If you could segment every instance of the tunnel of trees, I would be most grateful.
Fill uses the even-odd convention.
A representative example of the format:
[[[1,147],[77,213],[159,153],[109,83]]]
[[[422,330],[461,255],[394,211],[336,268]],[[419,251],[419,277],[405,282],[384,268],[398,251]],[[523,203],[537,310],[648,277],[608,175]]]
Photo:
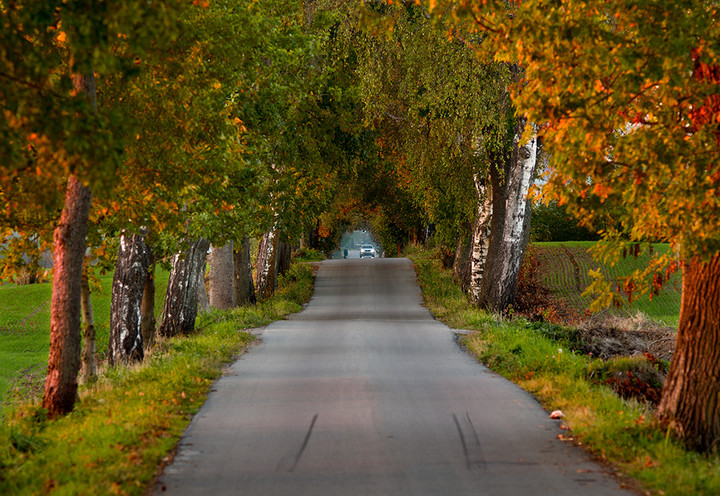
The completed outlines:
[[[92,11],[57,0],[42,3],[21,1],[3,5],[0,68],[0,214],[2,279],[37,272],[43,253],[54,253],[50,359],[43,403],[52,417],[73,410],[81,364],[85,375],[94,373],[88,275],[95,264],[114,268],[109,362],[115,366],[139,361],[156,337],[192,332],[198,307],[228,308],[269,297],[295,248],[305,247],[331,253],[344,231],[360,226],[372,230],[387,255],[397,255],[407,243],[426,243],[429,234],[475,305],[500,313],[512,303],[531,224],[531,193],[564,216],[574,215],[592,237],[601,227],[605,242],[617,253],[627,244],[659,240],[672,242],[685,274],[677,350],[659,410],[689,446],[702,451],[716,450],[720,436],[720,361],[717,357],[720,322],[719,132],[720,106],[719,25],[713,2],[572,2],[553,10],[543,1],[368,1],[292,0],[155,3],[130,0]],[[158,261],[173,266],[160,322],[154,323],[154,272]],[[633,285],[648,289],[675,258],[660,254]],[[203,280],[206,263],[210,266],[208,295]]]

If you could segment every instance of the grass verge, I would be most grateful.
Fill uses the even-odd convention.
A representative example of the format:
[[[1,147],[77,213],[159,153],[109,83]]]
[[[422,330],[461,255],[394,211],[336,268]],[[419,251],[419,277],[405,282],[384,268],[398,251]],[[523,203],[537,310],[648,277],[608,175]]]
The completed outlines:
[[[0,285],[0,418],[6,408],[12,408],[13,403],[22,402],[35,395],[43,386],[48,360],[50,337],[50,305],[52,289],[50,282],[27,285],[5,284]],[[95,322],[97,350],[100,360],[106,356],[108,343],[111,295],[113,274],[97,274],[97,284],[93,286],[91,295]],[[168,271],[158,268],[156,274],[155,314],[158,318],[161,312],[169,275]]]
[[[160,341],[141,366],[112,368],[103,370],[98,381],[82,388],[75,410],[67,416],[55,421],[48,421],[37,404],[25,405],[9,413],[0,431],[0,495],[50,494],[71,495],[121,494],[125,495],[144,494],[161,466],[165,463],[192,417],[202,405],[214,380],[220,376],[225,366],[254,341],[253,336],[242,330],[264,325],[298,311],[311,296],[314,278],[312,266],[297,263],[280,281],[281,289],[271,298],[255,306],[205,314],[198,318],[196,334]]]
[[[573,353],[577,332],[554,325],[527,322],[521,319],[505,320],[473,308],[453,281],[450,271],[442,269],[440,262],[427,252],[419,252],[410,256],[415,264],[426,305],[434,315],[452,328],[477,331],[463,338],[462,344],[485,365],[531,392],[547,410],[561,409],[566,415],[566,423],[575,442],[583,445],[593,454],[616,467],[621,475],[626,475],[636,480],[647,494],[680,495],[720,494],[720,457],[699,455],[688,451],[659,427],[651,407],[634,400],[623,400],[608,387],[596,383],[591,378],[602,362],[589,356]]]

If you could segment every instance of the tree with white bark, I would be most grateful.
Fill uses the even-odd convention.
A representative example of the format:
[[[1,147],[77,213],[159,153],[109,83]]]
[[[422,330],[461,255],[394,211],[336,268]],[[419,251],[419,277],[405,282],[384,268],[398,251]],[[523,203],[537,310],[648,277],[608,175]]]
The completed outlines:
[[[150,262],[149,251],[144,239],[146,233],[132,234],[123,233],[120,238],[120,245],[112,287],[110,326],[108,353],[108,361],[110,365],[125,364],[141,362],[144,356],[143,339],[141,328],[141,304]]]
[[[423,7],[406,4],[395,8],[383,6],[383,16],[393,16],[393,39],[370,40],[363,64],[367,118],[380,123],[389,154],[398,162],[396,167],[404,188],[412,194],[417,209],[424,213],[424,221],[437,227],[436,238],[450,251],[467,239],[466,248],[457,251],[454,255],[470,257],[455,263],[458,273],[469,273],[467,288],[472,300],[480,306],[502,312],[512,303],[529,232],[530,204],[527,199],[537,163],[537,144],[535,136],[526,136],[527,119],[516,116],[506,87],[513,82],[515,68],[511,65],[478,58],[471,47],[480,40],[447,25],[434,23]],[[472,234],[460,231],[470,225]]]
[[[717,125],[720,118],[720,24],[716,2],[590,1],[569,1],[559,5],[542,0],[515,3],[494,0],[453,2],[454,12],[486,40],[477,49],[523,66],[524,75],[513,88],[513,103],[539,127],[544,140],[552,149],[549,172],[543,187],[546,200],[557,200],[586,223],[604,223],[609,215],[608,205],[624,205],[614,216],[598,253],[608,261],[616,260],[629,243],[637,247],[654,239],[673,243],[675,250],[668,255],[655,254],[648,267],[623,281],[623,290],[631,298],[639,293],[656,291],[679,266],[683,271],[683,293],[676,347],[659,406],[659,418],[690,447],[699,451],[716,452],[720,449],[720,371],[720,222],[719,168],[720,142]],[[597,276],[598,303],[609,304],[613,298],[611,284]]]

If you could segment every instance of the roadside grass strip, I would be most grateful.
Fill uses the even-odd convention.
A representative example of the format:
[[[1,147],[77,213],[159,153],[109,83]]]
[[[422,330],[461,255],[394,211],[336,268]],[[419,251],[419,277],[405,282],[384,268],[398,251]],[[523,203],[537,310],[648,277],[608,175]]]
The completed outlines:
[[[256,340],[246,329],[265,325],[300,310],[312,293],[314,277],[312,266],[297,263],[280,282],[281,288],[273,297],[255,306],[239,308],[224,312],[214,311],[199,316],[195,333],[190,336],[159,340],[142,365],[102,369],[96,382],[82,387],[73,413],[54,421],[48,421],[37,403],[18,406],[8,414],[0,431],[0,495],[50,494],[65,495],[144,495],[160,469],[171,460],[174,448],[194,414],[200,409],[212,385],[228,364]]]
[[[411,254],[423,292],[425,304],[437,318],[453,328],[474,331],[459,340],[479,361],[533,394],[548,411],[559,409],[565,414],[564,425],[567,434],[559,436],[559,442],[573,442],[584,446],[599,459],[615,468],[619,476],[629,476],[627,483],[653,495],[701,495],[720,494],[720,457],[701,455],[688,451],[660,427],[651,406],[643,402],[622,399],[611,389],[592,380],[593,371],[603,368],[601,360],[573,352],[577,332],[572,329],[541,323],[532,323],[522,319],[506,320],[473,308],[452,279],[451,272],[442,268],[430,251]]]

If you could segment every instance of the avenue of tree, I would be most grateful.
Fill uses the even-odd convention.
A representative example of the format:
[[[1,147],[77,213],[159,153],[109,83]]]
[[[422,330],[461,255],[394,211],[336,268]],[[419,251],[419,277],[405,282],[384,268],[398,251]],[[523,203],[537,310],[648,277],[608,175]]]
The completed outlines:
[[[473,303],[500,314],[512,303],[529,232],[532,184],[542,172],[542,199],[564,205],[588,226],[604,226],[602,256],[617,256],[625,245],[659,240],[673,242],[675,254],[655,258],[647,270],[627,280],[623,289],[629,295],[655,289],[678,267],[683,270],[683,301],[677,349],[660,407],[661,416],[694,450],[717,451],[720,434],[720,201],[720,81],[718,12],[714,2],[633,0],[607,2],[497,1],[365,1],[219,0],[158,4],[130,0],[89,10],[82,2],[0,2],[0,110],[0,278],[38,273],[41,254],[50,249],[54,255],[50,358],[43,405],[53,417],[72,411],[79,379],[93,379],[95,339],[90,294],[95,266],[114,270],[108,361],[115,366],[141,361],[156,337],[192,333],[198,308],[229,308],[271,296],[295,246],[331,251],[346,228],[369,226],[390,255],[410,241],[424,241],[430,231]],[[154,271],[159,262],[172,267],[159,323],[154,320]],[[593,286],[607,304],[611,300],[609,284],[599,278]]]

